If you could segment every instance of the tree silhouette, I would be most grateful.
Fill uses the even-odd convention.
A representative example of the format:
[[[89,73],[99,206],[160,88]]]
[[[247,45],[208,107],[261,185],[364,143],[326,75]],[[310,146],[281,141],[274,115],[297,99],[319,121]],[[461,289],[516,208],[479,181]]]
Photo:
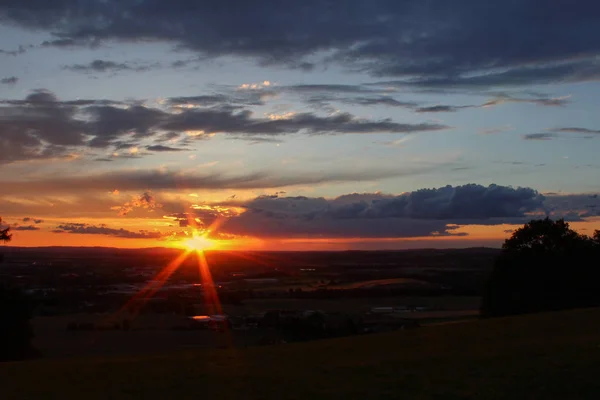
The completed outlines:
[[[35,356],[37,353],[31,344],[33,333],[30,321],[32,314],[32,304],[22,291],[14,287],[10,287],[0,282],[0,361],[6,361],[19,360]],[[10,228],[0,229],[0,241],[6,242],[11,241]]]
[[[7,242],[11,240],[12,236],[10,233],[10,227],[6,227],[8,228],[0,229],[0,241],[3,242]],[[2,219],[0,216],[0,228],[2,225]]]
[[[578,233],[570,228],[568,223],[563,220],[554,221],[548,218],[541,220],[533,220],[514,232],[503,244],[503,251],[497,259],[492,273],[486,287],[482,304],[482,316],[487,317],[508,315],[600,305],[600,270],[596,267],[600,254],[600,241],[596,240],[600,236],[597,232],[592,238]]]
[[[569,250],[574,246],[585,244],[588,238],[571,229],[567,223],[562,219],[556,221],[547,218],[540,220],[533,220],[523,226],[514,232],[511,237],[506,240],[502,247],[505,251],[521,251],[546,252]]]

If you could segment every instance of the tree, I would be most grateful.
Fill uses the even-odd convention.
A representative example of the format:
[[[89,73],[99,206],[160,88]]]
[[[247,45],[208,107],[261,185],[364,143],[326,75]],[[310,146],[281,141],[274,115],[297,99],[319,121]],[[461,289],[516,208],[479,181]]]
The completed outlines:
[[[562,219],[555,221],[545,217],[545,219],[533,220],[514,232],[511,237],[506,240],[502,247],[505,251],[512,252],[522,252],[529,251],[546,253],[556,251],[568,251],[575,247],[588,244],[589,238],[570,229],[569,224]]]
[[[11,240],[12,236],[10,233],[10,227],[8,227],[6,228],[0,229],[0,241],[3,242],[7,242]],[[0,228],[2,225],[2,218],[0,218]]]
[[[30,324],[30,320],[32,315],[32,307],[29,300],[22,291],[4,284],[0,283],[0,361],[6,361],[19,360],[35,356],[37,352],[31,345],[31,341],[33,337],[33,332]],[[0,241],[6,242],[11,241],[10,228],[0,229]]]
[[[596,267],[600,254],[600,242],[594,239],[576,232],[563,220],[554,221],[547,218],[542,220],[533,220],[514,232],[504,243],[502,252],[495,262],[494,269],[486,286],[482,306],[482,316],[486,317],[499,316],[600,305],[600,269]]]

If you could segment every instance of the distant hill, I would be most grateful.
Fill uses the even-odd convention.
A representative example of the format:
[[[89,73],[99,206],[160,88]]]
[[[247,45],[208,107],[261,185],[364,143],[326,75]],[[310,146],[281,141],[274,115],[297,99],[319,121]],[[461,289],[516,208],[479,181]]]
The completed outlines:
[[[140,357],[77,359],[0,364],[0,385],[3,399],[48,398],[71,399],[123,399],[127,398],[162,399],[212,398],[219,399],[398,399],[600,399],[600,332],[600,309],[587,309],[444,325],[377,335],[370,335],[305,343],[241,349],[191,350]]]

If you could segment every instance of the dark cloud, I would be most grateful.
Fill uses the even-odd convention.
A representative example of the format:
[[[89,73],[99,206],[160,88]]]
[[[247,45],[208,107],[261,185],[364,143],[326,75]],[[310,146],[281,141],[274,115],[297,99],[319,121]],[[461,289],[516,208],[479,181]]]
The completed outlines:
[[[2,54],[12,56],[16,56],[22,54],[24,54],[27,50],[27,48],[28,46],[19,45],[21,46],[18,46],[17,50],[8,50],[0,49],[0,54]]]
[[[209,107],[231,105],[256,106],[264,105],[266,99],[277,96],[279,92],[274,90],[238,90],[227,94],[221,93],[206,95],[173,97],[168,99],[168,104],[175,107],[180,106],[194,106]]]
[[[391,107],[403,107],[408,108],[415,107],[417,104],[413,102],[409,102],[401,101],[395,99],[391,97],[356,97],[354,98],[350,98],[342,99],[342,101],[348,104],[358,105],[365,106],[374,106],[381,105]]]
[[[579,221],[587,217],[596,216],[600,214],[600,200],[597,194],[581,193],[579,194],[557,194],[547,195],[544,204],[544,210],[546,214],[552,218],[564,218],[571,221]]]
[[[152,136],[162,121],[167,120],[168,114],[159,110],[138,105],[134,105],[127,108],[116,107],[112,106],[94,106],[88,107],[84,110],[89,116],[91,120],[87,126],[89,134],[94,137],[87,143],[92,147],[102,148],[110,146],[115,141],[121,137],[127,136],[139,139]]]
[[[401,218],[379,219],[339,219],[317,218],[310,220],[300,219],[278,218],[252,213],[246,213],[241,216],[227,220],[222,227],[221,231],[225,234],[271,238],[398,238],[436,236],[462,236],[466,234],[452,232],[457,228],[441,221],[406,219]]]
[[[491,93],[495,95],[493,99],[475,107],[486,107],[493,106],[505,103],[527,103],[541,106],[556,107],[566,106],[570,101],[570,96],[554,97],[550,97],[545,95],[539,94],[532,96],[525,97],[525,96],[518,97],[507,93]]]
[[[146,149],[150,151],[157,152],[173,152],[186,151],[190,149],[182,148],[178,148],[162,145],[149,145],[151,146],[146,146]]]
[[[36,231],[40,230],[40,228],[36,226],[32,225],[19,225],[11,228],[12,230],[19,231]]]
[[[181,137],[181,133],[177,132],[166,132],[166,133],[158,135],[158,136],[154,138],[154,141],[160,143],[166,142],[170,142],[177,139]]]
[[[447,186],[435,189],[424,189],[395,196],[373,193],[344,195],[334,199],[299,197],[262,196],[250,201],[240,203],[233,201],[228,204],[245,208],[245,212],[229,218],[222,227],[224,232],[237,235],[284,237],[296,236],[351,237],[406,237],[439,235],[456,235],[455,229],[461,224],[495,224],[505,222],[521,223],[529,219],[530,212],[543,212],[545,196],[530,188],[517,188],[495,185],[485,186],[470,184],[462,186]],[[208,215],[196,215],[207,226],[216,217]]]
[[[401,101],[388,96],[378,96],[370,97],[366,96],[354,97],[345,97],[323,94],[321,95],[314,95],[305,99],[306,102],[321,109],[327,108],[334,112],[335,108],[330,107],[330,103],[337,103],[356,106],[375,106],[398,107],[402,108],[413,109],[419,105],[415,102]]]
[[[182,108],[171,112],[134,103],[126,104],[104,100],[85,100],[60,101],[52,92],[41,89],[33,92],[23,100],[0,100],[0,150],[9,157],[1,159],[4,163],[27,159],[60,157],[67,155],[75,149],[84,147],[99,148],[114,147],[119,150],[125,142],[128,147],[137,146],[140,140],[155,138],[161,141],[188,132],[188,139],[197,134],[196,138],[205,138],[211,133],[230,134],[238,136],[260,136],[298,134],[320,135],[331,134],[412,133],[448,129],[446,125],[431,123],[409,124],[396,122],[390,119],[373,120],[358,118],[348,113],[338,113],[327,116],[320,116],[314,113],[291,114],[285,117],[255,117],[251,111],[230,107],[202,108]],[[221,101],[221,98],[197,97],[172,99],[176,103],[196,101],[200,102]],[[241,96],[242,101],[249,101],[250,97]]]
[[[108,72],[129,71],[142,72],[158,66],[156,63],[152,65],[148,64],[139,65],[127,63],[118,63],[113,61],[96,59],[87,64],[76,64],[65,66],[62,68],[77,72]]]
[[[100,47],[100,41],[94,38],[84,38],[80,39],[66,38],[59,38],[61,39],[56,39],[44,41],[40,44],[40,47],[68,48],[85,47],[93,49]]]
[[[408,133],[449,129],[446,125],[426,123],[416,124],[404,124],[395,122],[390,119],[374,120],[359,119],[348,113],[339,113],[334,115],[322,117],[311,113],[299,113],[284,119],[268,119],[252,118],[252,113],[248,111],[236,113],[228,111],[218,110],[190,109],[171,116],[163,126],[165,130],[188,131],[202,131],[208,133],[223,132],[250,135],[276,135],[300,133],[317,134],[340,133],[356,134],[379,133]]]
[[[288,4],[265,0],[249,2],[210,2],[201,7],[190,0],[175,0],[168,2],[121,0],[99,0],[82,3],[74,0],[55,1],[50,4],[34,1],[22,2],[11,0],[0,5],[0,19],[27,28],[52,32],[55,37],[51,44],[56,46],[116,40],[131,42],[162,41],[196,52],[202,57],[236,56],[256,59],[260,65],[280,65],[308,70],[321,61],[340,64],[353,71],[364,71],[377,76],[395,76],[409,79],[420,86],[476,86],[480,87],[590,81],[600,79],[600,69],[596,60],[600,52],[600,43],[595,39],[600,33],[600,6],[596,0],[581,0],[574,4],[568,1],[516,0],[479,2],[466,0],[459,4],[442,0],[371,1],[353,0],[341,2],[310,0]]]
[[[213,172],[209,174],[185,173],[174,171],[150,170],[117,170],[109,172],[94,174],[82,174],[74,176],[59,177],[53,176],[42,177],[34,180],[1,181],[0,185],[4,194],[15,193],[23,194],[44,192],[65,193],[85,192],[91,190],[105,191],[117,189],[121,191],[137,191],[171,189],[256,189],[330,183],[372,181],[394,177],[413,176],[447,167],[443,164],[416,166],[412,168],[390,168],[386,169],[376,168],[349,168],[343,171],[336,170],[322,171],[303,171],[299,170],[270,172],[261,171],[244,173],[235,175]]]
[[[88,234],[97,235],[104,235],[122,238],[139,239],[158,239],[162,237],[162,233],[158,232],[143,230],[136,232],[127,230],[122,228],[118,229],[110,228],[105,225],[101,225],[97,226],[79,223],[66,223],[57,226],[57,228],[52,232],[59,233]]]
[[[262,197],[246,205],[249,209],[261,210],[266,205],[270,205],[271,210],[287,210],[292,209],[297,212],[310,205],[315,209],[303,211],[304,218],[318,213],[334,218],[391,218],[436,219],[450,220],[524,217],[526,212],[541,208],[545,196],[530,188],[517,188],[495,185],[485,186],[474,184],[461,186],[447,186],[435,189],[423,189],[394,196],[386,196],[378,194],[354,194],[342,196],[333,200],[317,199],[310,199],[302,197],[291,198],[269,197]]]
[[[473,107],[471,106],[463,106],[441,105],[437,105],[435,106],[420,107],[415,110],[415,111],[421,113],[425,113],[448,112],[455,112],[461,109]]]
[[[85,137],[83,133],[84,124],[80,121],[75,119],[76,108],[72,106],[61,104],[51,92],[43,90],[36,90],[21,101],[2,101],[5,105],[0,108],[0,153],[4,155],[0,162],[9,162],[24,159],[47,158],[62,156],[68,153],[69,146],[83,145]]]
[[[570,83],[594,81],[600,80],[600,64],[595,60],[587,60],[580,62],[567,62],[560,65],[552,65],[516,66],[511,69],[498,72],[492,70],[484,74],[466,76],[453,74],[442,77],[431,77],[425,76],[421,78],[400,81],[396,81],[396,85],[423,88],[439,88],[468,89],[502,87],[513,87],[559,83]]]
[[[555,132],[579,133],[588,134],[600,134],[600,130],[591,129],[578,127],[560,127],[562,128],[558,128],[550,129],[550,131]]]
[[[545,132],[541,133],[534,133],[522,135],[524,140],[538,141],[542,141],[551,140],[557,137],[558,136],[554,133],[550,133]]]
[[[36,224],[39,224],[43,222],[43,220],[42,219],[38,219],[30,217],[24,217],[22,220],[22,222],[32,222]]]
[[[404,101],[400,101],[388,96],[375,96],[343,97],[325,93],[317,95],[313,95],[305,99],[308,103],[320,108],[327,107],[334,110],[329,104],[336,103],[363,106],[378,106],[399,107],[411,109],[418,113],[433,113],[456,112],[460,110],[472,108],[485,108],[500,105],[506,103],[526,103],[551,107],[564,106],[569,103],[569,97],[550,97],[542,95],[523,97],[518,97],[505,93],[488,92],[470,93],[463,91],[452,90],[460,94],[491,95],[492,99],[480,104],[466,105],[448,105],[440,104],[429,106],[421,105],[416,102]],[[445,89],[432,90],[433,93],[446,93]],[[360,86],[356,86],[357,90],[362,90]]]
[[[439,105],[419,107],[415,109],[416,112],[423,113],[454,112],[464,109],[475,108],[485,108],[500,105],[506,103],[525,103],[534,104],[540,106],[554,107],[565,106],[569,103],[569,97],[548,97],[540,95],[533,97],[517,97],[504,93],[492,93],[488,93],[494,95],[493,99],[487,101],[481,104],[473,105]]]
[[[19,79],[19,78],[15,76],[10,76],[12,77],[8,77],[0,79],[0,84],[11,85],[13,85],[17,83]]]

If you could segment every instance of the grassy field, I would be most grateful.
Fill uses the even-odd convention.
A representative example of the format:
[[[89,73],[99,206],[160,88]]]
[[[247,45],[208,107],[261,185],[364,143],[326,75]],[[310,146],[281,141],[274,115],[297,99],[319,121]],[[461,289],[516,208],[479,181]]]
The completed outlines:
[[[54,360],[0,364],[0,387],[2,399],[190,399],[207,398],[230,399],[398,399],[600,399],[600,309],[589,309],[482,321],[475,321],[396,332],[306,343],[242,349],[191,350],[141,356]]]

